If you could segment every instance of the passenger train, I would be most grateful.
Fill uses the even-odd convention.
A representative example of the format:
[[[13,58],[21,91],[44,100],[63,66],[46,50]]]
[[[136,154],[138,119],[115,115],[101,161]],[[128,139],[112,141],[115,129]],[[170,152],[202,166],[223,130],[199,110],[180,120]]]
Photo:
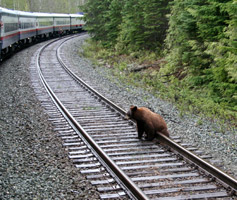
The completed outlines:
[[[1,61],[5,56],[10,54],[19,48],[25,45],[48,38],[59,36],[81,31],[84,25],[83,15],[79,14],[66,14],[46,13],[28,12],[12,10],[0,7],[0,52],[1,50],[0,58]]]

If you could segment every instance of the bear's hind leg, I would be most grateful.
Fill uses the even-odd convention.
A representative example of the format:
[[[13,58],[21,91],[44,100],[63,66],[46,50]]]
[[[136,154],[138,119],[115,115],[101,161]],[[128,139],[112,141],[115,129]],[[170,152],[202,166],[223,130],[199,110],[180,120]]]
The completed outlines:
[[[146,135],[147,133],[146,140],[151,141],[155,138],[155,136],[154,131],[148,131],[147,130]]]
[[[168,137],[169,137],[169,133],[167,129],[165,129],[161,131],[161,133]]]

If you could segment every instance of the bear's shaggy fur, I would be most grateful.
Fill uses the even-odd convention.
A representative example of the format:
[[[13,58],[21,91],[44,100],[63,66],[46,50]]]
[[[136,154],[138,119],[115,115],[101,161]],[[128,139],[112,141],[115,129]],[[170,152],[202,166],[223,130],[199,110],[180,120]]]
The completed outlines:
[[[147,108],[143,107],[131,106],[128,112],[127,113],[127,118],[133,119],[135,120],[137,124],[138,138],[141,139],[143,135],[144,131],[145,132],[147,136],[146,137],[147,140],[153,140],[155,137],[156,132],[159,132],[169,137],[169,132],[168,132],[166,123],[162,117],[162,116],[153,112]]]

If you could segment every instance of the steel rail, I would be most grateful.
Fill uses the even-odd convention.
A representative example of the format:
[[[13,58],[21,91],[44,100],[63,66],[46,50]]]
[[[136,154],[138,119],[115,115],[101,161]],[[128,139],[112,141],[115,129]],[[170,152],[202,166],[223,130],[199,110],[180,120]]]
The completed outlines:
[[[114,161],[110,159],[110,158],[91,137],[90,135],[86,133],[86,132],[76,120],[70,113],[57,97],[52,90],[45,79],[40,68],[40,56],[43,50],[48,46],[58,40],[54,40],[53,42],[47,44],[43,47],[40,50],[40,51],[37,56],[37,67],[40,78],[45,88],[50,95],[57,104],[57,105],[64,113],[70,120],[72,124],[76,127],[91,146],[97,153],[102,159],[111,169],[129,190],[135,198],[136,198],[140,200],[147,200],[149,199],[146,194],[144,194],[142,190],[139,188],[137,186],[120,168],[116,165]]]
[[[224,172],[206,161],[178,144],[169,138],[160,133],[157,133],[157,137],[159,141],[163,142],[171,148],[179,153],[187,159],[194,163],[199,167],[212,175],[234,193],[237,194],[237,180]],[[122,114],[120,115],[125,115],[126,113],[123,109],[118,106],[98,92],[87,84],[70,70],[63,61],[59,53],[61,46],[57,50],[57,54],[59,62],[61,63],[64,68],[74,79],[82,84],[92,92],[98,96],[102,99],[108,104],[120,113]]]
[[[84,86],[89,90],[95,94],[109,105],[112,107],[122,115],[124,115],[127,113],[124,110],[111,101],[94,89],[90,86],[84,81],[80,78],[74,73],[73,72],[73,71],[68,68],[66,64],[65,64],[60,56],[60,53],[59,53],[62,46],[62,44],[57,50],[57,54],[58,60],[63,67],[74,79],[75,80]],[[65,43],[67,41],[66,39]],[[70,40],[69,38],[68,40]]]
[[[222,183],[223,183],[231,190],[237,194],[237,180],[232,177],[224,172],[198,156],[186,149],[169,138],[162,134],[158,133],[158,140],[164,143],[170,147],[170,148],[179,153],[187,159],[193,163],[194,163],[199,167],[205,171],[212,175]]]

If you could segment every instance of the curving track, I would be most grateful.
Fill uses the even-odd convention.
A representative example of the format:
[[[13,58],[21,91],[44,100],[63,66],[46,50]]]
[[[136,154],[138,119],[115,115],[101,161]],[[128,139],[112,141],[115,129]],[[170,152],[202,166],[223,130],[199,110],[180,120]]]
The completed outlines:
[[[44,86],[48,91],[55,104],[53,107],[48,100],[44,100],[47,95],[42,95],[42,91],[38,92],[42,102],[49,114],[61,138],[63,139],[65,148],[69,151],[69,156],[77,168],[86,175],[93,185],[96,185],[102,199],[184,199],[217,198],[227,199],[234,198],[237,188],[237,181],[213,167],[206,162],[189,152],[190,151],[205,159],[211,158],[210,156],[204,155],[196,148],[185,144],[181,144],[185,149],[178,145],[180,139],[174,137],[170,139],[160,135],[157,140],[151,142],[137,139],[137,135],[135,126],[133,122],[124,119],[124,111],[102,96],[96,94],[92,88],[97,86],[87,86],[85,82],[76,77],[69,69],[65,69],[65,65],[61,57],[60,49],[62,45],[69,38],[63,38],[60,40],[55,40],[40,50],[37,57],[38,67],[40,78]],[[162,140],[162,144],[158,142]]]

